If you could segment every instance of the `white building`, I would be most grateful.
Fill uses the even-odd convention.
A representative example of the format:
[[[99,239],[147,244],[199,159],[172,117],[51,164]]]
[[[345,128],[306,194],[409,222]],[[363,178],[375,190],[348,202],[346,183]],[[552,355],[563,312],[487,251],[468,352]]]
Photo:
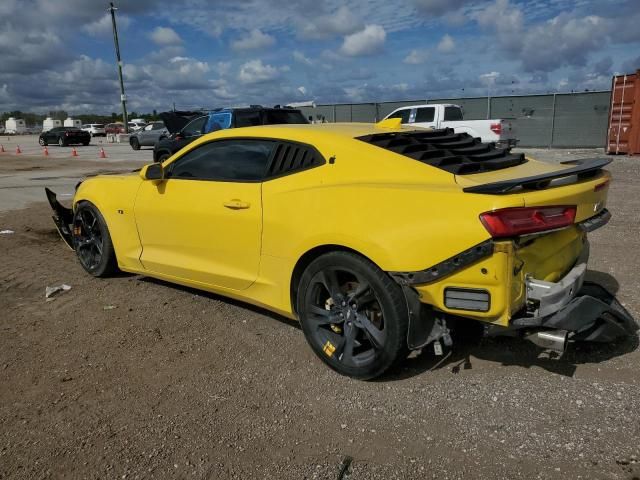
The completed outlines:
[[[47,117],[43,122],[43,127],[42,131],[45,132],[57,127],[61,127],[62,126],[62,122],[61,121],[56,119],[52,119],[51,117]]]
[[[73,119],[72,117],[68,117],[68,118],[64,120],[64,127],[70,127],[81,128],[82,122],[78,119]]]
[[[5,133],[9,133],[16,134],[24,133],[26,130],[26,125],[24,119],[17,119],[11,116],[5,123]]]

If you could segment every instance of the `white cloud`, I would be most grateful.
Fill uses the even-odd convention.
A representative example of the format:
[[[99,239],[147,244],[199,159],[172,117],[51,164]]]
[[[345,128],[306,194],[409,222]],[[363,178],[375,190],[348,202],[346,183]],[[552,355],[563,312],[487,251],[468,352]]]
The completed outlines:
[[[93,36],[108,36],[112,34],[112,22],[110,14],[105,14],[100,19],[83,26],[82,30]],[[119,32],[127,29],[131,23],[131,19],[125,15],[120,15],[117,19],[117,27]]]
[[[275,38],[272,36],[264,33],[257,29],[253,29],[248,34],[241,38],[232,42],[232,48],[235,50],[249,50],[260,49],[272,46],[275,44]]]
[[[363,30],[346,36],[340,50],[341,53],[348,56],[358,56],[375,54],[383,48],[386,38],[386,33],[383,27],[376,25],[367,25]]]
[[[300,51],[297,50],[293,52],[293,57],[297,62],[310,66],[313,64],[313,61],[307,57]]]
[[[403,60],[404,63],[412,65],[416,65],[425,63],[429,56],[429,49],[413,49]]]
[[[351,11],[347,6],[342,6],[334,12],[324,15],[315,15],[303,16],[300,21],[299,34],[301,37],[309,39],[322,39],[331,37],[337,35],[344,35],[352,33],[361,27],[361,22]]]
[[[171,45],[180,44],[183,42],[181,38],[172,28],[166,27],[157,27],[150,33],[150,37],[155,44],[163,46],[166,45]]]
[[[437,46],[437,50],[442,53],[448,53],[452,52],[455,48],[455,42],[453,38],[449,35],[445,34],[440,41]]]
[[[240,67],[238,78],[243,84],[251,84],[260,83],[272,80],[280,76],[280,70],[277,68],[268,64],[263,64],[262,60],[252,60],[247,62]]]

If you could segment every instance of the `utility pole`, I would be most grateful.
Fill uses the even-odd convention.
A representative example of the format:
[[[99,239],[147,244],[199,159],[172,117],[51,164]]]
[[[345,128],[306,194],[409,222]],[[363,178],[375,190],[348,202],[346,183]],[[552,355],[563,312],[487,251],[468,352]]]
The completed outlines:
[[[117,61],[118,72],[120,85],[121,95],[121,100],[125,133],[128,133],[128,119],[126,105],[126,97],[124,87],[122,72],[122,65],[120,53],[118,37],[115,16],[115,12],[117,9],[111,1],[109,9],[111,15],[115,48]]]

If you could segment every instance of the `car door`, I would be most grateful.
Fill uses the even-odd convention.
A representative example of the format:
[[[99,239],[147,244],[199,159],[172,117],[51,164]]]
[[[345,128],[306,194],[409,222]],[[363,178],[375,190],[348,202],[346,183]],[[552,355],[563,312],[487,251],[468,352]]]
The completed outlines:
[[[137,133],[138,139],[141,146],[145,146],[154,145],[155,142],[153,128],[153,124],[148,124],[150,125],[145,126],[142,130]]]
[[[230,139],[209,142],[192,149],[165,167],[164,181],[143,181],[135,202],[135,216],[142,247],[141,261],[145,269],[169,278],[194,281],[202,285],[237,290],[247,289],[257,278],[260,263],[262,216],[261,182],[264,177],[275,142],[255,139]]]
[[[61,129],[61,127],[56,127],[54,128],[49,130],[45,135],[46,141],[49,143],[54,143],[58,142],[58,134]]]

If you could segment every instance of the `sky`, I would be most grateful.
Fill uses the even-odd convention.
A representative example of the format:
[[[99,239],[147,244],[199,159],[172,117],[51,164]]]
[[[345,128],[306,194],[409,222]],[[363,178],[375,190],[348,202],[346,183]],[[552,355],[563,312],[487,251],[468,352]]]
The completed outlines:
[[[256,104],[269,105],[312,100],[318,103],[343,103],[540,93],[609,89],[613,73],[631,73],[640,67],[640,0],[214,0],[117,0],[117,16],[128,108],[140,112],[171,109],[207,108]],[[120,97],[108,2],[92,0],[0,0],[0,111],[20,110],[38,113],[64,109],[72,114],[118,112]]]

